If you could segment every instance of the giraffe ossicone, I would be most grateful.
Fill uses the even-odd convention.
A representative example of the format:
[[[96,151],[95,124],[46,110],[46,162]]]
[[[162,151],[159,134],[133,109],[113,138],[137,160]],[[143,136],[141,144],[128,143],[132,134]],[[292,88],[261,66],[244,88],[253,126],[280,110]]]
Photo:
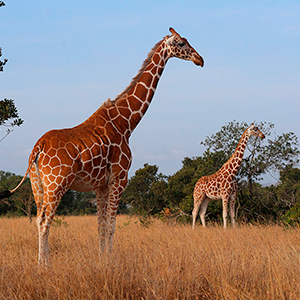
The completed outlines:
[[[25,175],[19,185],[13,190],[0,192],[0,198],[9,196],[20,186],[29,172],[33,192],[37,208],[37,224],[39,236],[39,254],[38,261],[40,265],[47,265],[49,260],[49,246],[48,241],[49,229],[60,199],[69,188],[78,191],[95,191],[97,202],[98,232],[101,252],[108,246],[111,250],[112,246],[117,211],[119,202],[128,180],[128,173],[132,159],[131,151],[129,147],[129,137],[146,112],[151,101],[164,68],[169,58],[174,57],[192,61],[197,65],[204,66],[204,60],[189,43],[186,39],[180,36],[174,29],[170,28],[171,35],[168,35],[155,45],[136,76],[125,90],[113,100],[109,100],[103,103],[97,111],[85,121],[79,125],[69,129],[52,130],[46,133],[38,140],[30,154],[28,168]]]
[[[231,221],[233,228],[235,225],[235,204],[237,192],[237,184],[235,177],[240,167],[245,149],[248,141],[251,136],[259,137],[263,139],[266,136],[253,124],[245,130],[241,138],[235,151],[225,164],[215,173],[211,175],[201,177],[196,184],[193,192],[194,202],[194,208],[192,213],[193,219],[192,229],[194,229],[198,212],[199,212],[200,217],[203,227],[206,227],[205,218],[206,211],[210,200],[222,200],[223,212],[223,217],[224,229],[227,225],[227,207],[229,201]]]

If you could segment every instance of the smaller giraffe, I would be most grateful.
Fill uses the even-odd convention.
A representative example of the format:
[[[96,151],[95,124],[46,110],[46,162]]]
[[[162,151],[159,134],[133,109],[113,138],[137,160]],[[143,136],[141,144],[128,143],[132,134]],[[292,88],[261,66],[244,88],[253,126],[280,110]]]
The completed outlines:
[[[224,228],[226,228],[227,208],[229,200],[230,208],[231,222],[233,227],[235,227],[235,205],[237,190],[237,184],[235,177],[240,167],[245,149],[248,141],[251,136],[259,137],[263,139],[266,136],[253,124],[248,128],[246,129],[242,136],[234,153],[224,165],[215,173],[211,175],[201,177],[198,181],[195,186],[193,195],[194,199],[194,208],[192,213],[193,219],[193,223],[192,227],[194,230],[197,215],[201,204],[201,208],[199,214],[203,227],[206,227],[205,218],[206,211],[210,200],[222,200],[223,208],[223,216]]]

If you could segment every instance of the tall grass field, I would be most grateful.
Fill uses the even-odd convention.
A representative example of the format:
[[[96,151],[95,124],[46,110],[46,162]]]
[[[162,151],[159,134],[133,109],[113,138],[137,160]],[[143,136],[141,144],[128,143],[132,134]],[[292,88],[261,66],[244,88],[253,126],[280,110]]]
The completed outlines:
[[[37,228],[34,220],[31,224],[27,218],[0,218],[0,299],[173,299],[300,299],[300,229],[286,229],[277,225],[263,226],[241,225],[237,228],[224,230],[221,225],[202,228],[199,224],[193,232],[190,225],[172,225],[156,220],[145,228],[137,218],[118,215],[113,249],[110,254],[99,255],[99,245],[97,233],[97,221],[95,216],[76,217],[56,218],[51,227],[50,232],[51,268],[40,271],[37,266],[38,244]]]

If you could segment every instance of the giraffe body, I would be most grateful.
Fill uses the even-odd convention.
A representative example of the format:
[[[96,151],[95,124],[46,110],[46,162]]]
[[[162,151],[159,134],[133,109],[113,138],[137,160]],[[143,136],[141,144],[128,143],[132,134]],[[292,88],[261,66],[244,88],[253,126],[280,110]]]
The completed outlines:
[[[230,208],[231,221],[233,228],[235,225],[235,204],[237,192],[237,184],[235,177],[240,167],[245,149],[250,136],[254,136],[264,138],[264,134],[256,127],[253,124],[245,130],[234,153],[224,165],[215,173],[211,175],[201,177],[198,181],[195,186],[193,195],[194,199],[194,208],[192,213],[193,219],[193,228],[194,230],[197,215],[199,211],[200,217],[203,227],[206,227],[205,218],[206,211],[210,200],[222,200],[223,212],[223,217],[224,229],[227,225],[227,213],[228,201]]]
[[[137,75],[126,89],[113,100],[109,100],[103,103],[99,109],[83,123],[73,128],[52,130],[44,134],[36,143],[29,158],[29,165],[26,173],[19,185],[13,190],[0,192],[0,198],[13,193],[22,183],[29,172],[33,192],[37,208],[37,223],[39,235],[39,265],[48,265],[49,255],[49,248],[48,241],[49,229],[59,202],[61,198],[68,189],[73,189],[77,191],[95,191],[97,203],[98,231],[101,252],[105,251],[106,243],[111,250],[115,227],[115,222],[119,202],[128,180],[128,173],[132,159],[131,151],[129,147],[129,138],[149,106],[162,73],[169,58],[174,57],[192,61],[197,65],[204,65],[203,59],[188,42],[185,38],[181,37],[174,29],[170,28],[172,35],[166,37],[154,46]]]

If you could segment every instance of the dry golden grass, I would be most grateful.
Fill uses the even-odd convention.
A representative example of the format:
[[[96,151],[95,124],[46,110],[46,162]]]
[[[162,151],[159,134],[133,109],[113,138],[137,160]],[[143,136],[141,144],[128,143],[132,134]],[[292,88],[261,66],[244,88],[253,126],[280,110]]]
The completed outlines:
[[[126,216],[118,216],[113,251],[108,255],[99,256],[96,222],[96,217],[66,217],[63,221],[69,226],[51,227],[50,238],[52,268],[46,272],[39,271],[37,267],[38,241],[35,223],[30,224],[27,218],[13,219],[0,219],[0,299],[173,299],[300,299],[300,229],[286,230],[278,226],[242,226],[224,231],[221,227],[212,226],[205,229],[199,226],[193,232],[190,226],[168,225],[156,220],[149,228],[141,227],[138,219],[130,219]]]

